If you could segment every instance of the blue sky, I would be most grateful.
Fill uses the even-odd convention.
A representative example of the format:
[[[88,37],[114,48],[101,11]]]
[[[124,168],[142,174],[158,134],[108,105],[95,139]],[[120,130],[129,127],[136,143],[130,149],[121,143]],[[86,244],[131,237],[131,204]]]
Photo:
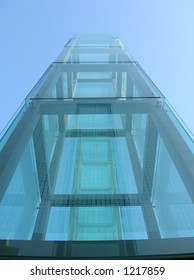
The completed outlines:
[[[75,33],[112,33],[120,38],[135,60],[137,60],[168,100],[188,127],[194,134],[194,0],[83,0],[0,0],[0,34],[1,38],[0,49],[0,81],[1,85],[0,96],[0,131],[1,131],[22,102],[25,97],[44,72],[48,66],[57,56],[70,37]]]

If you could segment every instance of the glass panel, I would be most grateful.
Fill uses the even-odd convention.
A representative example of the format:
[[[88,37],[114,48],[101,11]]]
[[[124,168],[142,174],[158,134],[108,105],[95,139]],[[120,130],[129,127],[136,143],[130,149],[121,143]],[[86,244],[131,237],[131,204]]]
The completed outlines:
[[[108,240],[121,239],[121,229],[119,213],[119,209],[108,207],[92,207],[88,208],[84,207],[79,207],[81,208],[73,209],[72,216],[75,222],[71,229],[70,238],[74,240]]]
[[[145,225],[141,209],[141,207],[83,207],[63,208],[53,207],[51,210],[46,236],[46,240],[75,240],[79,241],[104,240],[119,240],[148,239]]]
[[[70,217],[70,207],[66,208],[62,207],[52,207],[50,211],[50,214],[47,228],[45,238],[45,240],[67,240],[69,239],[69,235]]]
[[[108,46],[108,43],[103,44],[103,42],[101,46],[96,46],[91,43],[88,43],[88,46],[82,47],[84,46],[76,46],[76,45],[70,48],[71,47],[65,47],[55,62],[66,63],[92,63],[90,62],[99,63],[107,63],[112,62],[110,63],[125,62],[132,62],[132,59],[125,49],[122,47],[115,46],[111,47]]]
[[[131,155],[129,149],[127,140],[123,137],[113,138],[113,145],[115,162],[116,168],[117,180],[119,192],[124,194],[129,193],[138,193],[137,189],[136,182],[131,159]]]
[[[154,188],[153,192],[152,197],[154,208],[160,231],[162,238],[190,237],[194,236],[194,222],[193,218],[194,214],[194,205],[188,192],[187,188],[184,184],[173,162],[171,157],[162,141],[158,145],[158,159],[156,168],[155,173],[155,179]]]
[[[76,46],[81,47],[85,47],[83,48],[88,47],[109,47],[109,42],[107,41],[101,41],[99,42],[98,40],[98,42],[94,40],[95,41],[87,40],[77,40],[76,45]]]
[[[137,89],[138,93],[138,95],[136,96],[143,97],[159,97],[163,99],[164,99],[164,97],[163,95],[155,85],[152,81],[147,75],[138,63],[134,63],[136,64],[130,64],[131,69],[131,78],[134,79],[134,83]]]
[[[107,130],[110,129],[122,129],[123,127],[122,121],[120,117],[120,115],[112,114],[95,114],[96,113],[88,115],[90,114],[73,115],[68,117],[67,125],[67,129],[88,129],[92,130],[97,129],[103,129]]]
[[[3,130],[0,134],[0,151],[1,151],[3,147],[6,143],[11,135],[15,128],[18,124],[21,119],[27,108],[25,104],[26,103],[22,103],[21,105],[13,116]]]
[[[95,34],[97,35],[91,34],[86,34],[88,35],[83,34],[79,34],[67,45],[72,45],[77,44],[75,45],[80,47],[95,46],[99,46],[97,47],[105,46],[109,47],[114,46],[123,46],[123,45],[118,38],[115,37],[108,34]]]
[[[95,78],[96,80],[103,79],[112,79],[112,73],[110,72],[105,73],[107,72],[80,72],[78,75],[78,79],[88,80],[90,79],[94,80]]]
[[[126,240],[135,240],[142,239],[140,240],[147,239],[148,239],[148,236],[146,227],[144,219],[143,214],[141,207],[137,206],[132,206],[130,207],[121,207],[122,226],[123,228],[123,239]]]
[[[77,83],[75,90],[74,97],[81,98],[94,97],[92,98],[103,97],[113,97],[115,96],[115,92],[112,84],[104,82],[105,83],[99,83],[101,82],[95,83],[96,82],[91,83],[87,82],[88,83]]]
[[[82,63],[86,63],[90,62],[88,63],[92,62],[105,63],[103,62],[108,63],[109,61],[109,55],[107,54],[80,54],[79,57],[79,62]]]
[[[114,97],[145,98],[161,98],[158,100],[161,104],[163,96],[155,86],[135,63],[117,64],[113,65],[100,63],[87,65],[77,63],[68,65],[64,63],[55,63],[51,69],[48,69],[44,76],[37,84],[28,96],[27,101],[29,102],[33,99],[47,99],[54,98],[53,91],[55,89],[57,98],[72,98],[77,93],[79,97]],[[107,73],[111,73],[110,82],[102,81],[107,74]],[[83,78],[82,82],[79,81],[81,75],[87,76],[89,72],[92,73],[87,79]],[[71,69],[71,71],[67,72],[67,69]],[[126,69],[128,73],[126,76]],[[93,79],[99,79],[96,81]],[[115,93],[116,90],[117,96]]]
[[[167,101],[165,101],[164,107],[165,111],[168,115],[179,132],[184,139],[184,140],[187,144],[194,155],[194,145],[193,147],[194,136],[189,129],[183,122],[181,119]]]
[[[137,193],[137,190],[127,146],[126,140],[121,137],[115,139],[107,138],[86,138],[88,139],[72,137],[65,139],[62,155],[55,187],[55,193],[62,193],[66,194],[73,193],[101,194],[116,193]],[[127,169],[124,167],[127,166]]]

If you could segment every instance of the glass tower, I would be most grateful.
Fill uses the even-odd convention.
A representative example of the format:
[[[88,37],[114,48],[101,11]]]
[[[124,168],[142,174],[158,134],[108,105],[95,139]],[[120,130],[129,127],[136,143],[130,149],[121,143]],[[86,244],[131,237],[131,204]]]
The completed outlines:
[[[78,35],[70,39],[59,56],[50,66],[29,94],[8,127],[1,135],[0,150],[0,258],[7,258],[153,258],[170,258],[194,255],[194,143],[192,137],[162,95],[137,62],[132,59],[119,39],[110,35]]]

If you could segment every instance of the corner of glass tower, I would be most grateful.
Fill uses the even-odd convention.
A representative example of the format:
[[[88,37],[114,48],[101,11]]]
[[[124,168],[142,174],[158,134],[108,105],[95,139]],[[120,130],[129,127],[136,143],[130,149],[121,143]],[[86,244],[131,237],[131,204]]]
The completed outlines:
[[[145,258],[174,258],[194,255],[194,171],[194,144],[193,139],[165,99],[163,95],[140,66],[129,54],[119,39],[111,34],[76,34],[69,40],[56,60],[52,62],[47,70],[27,96],[23,105],[2,137],[0,145],[0,258],[59,258],[63,259],[102,258],[108,259]]]

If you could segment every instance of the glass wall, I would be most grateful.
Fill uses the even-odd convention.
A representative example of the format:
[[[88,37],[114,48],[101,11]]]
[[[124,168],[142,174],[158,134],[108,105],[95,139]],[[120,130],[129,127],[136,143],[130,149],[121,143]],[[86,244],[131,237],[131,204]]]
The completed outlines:
[[[194,253],[193,243],[194,225],[193,221],[194,207],[193,139],[166,102],[163,96],[136,61],[129,56],[119,39],[110,35],[77,35],[70,40],[56,61],[52,63],[48,69],[26,98],[25,104],[2,137],[0,145],[0,228],[0,253],[13,255],[17,252],[18,256],[65,257],[118,257],[167,256]],[[12,248],[19,248],[14,252]]]

